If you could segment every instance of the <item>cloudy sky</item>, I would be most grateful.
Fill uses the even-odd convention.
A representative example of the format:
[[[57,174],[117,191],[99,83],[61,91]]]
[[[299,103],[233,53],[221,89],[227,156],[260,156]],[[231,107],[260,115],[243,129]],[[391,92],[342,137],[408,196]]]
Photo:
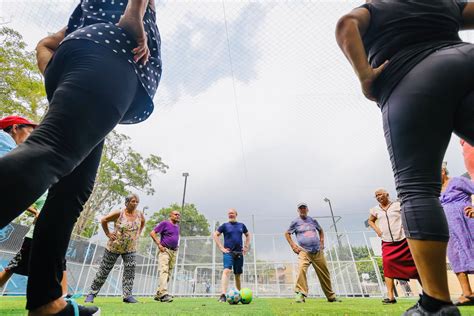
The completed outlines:
[[[155,210],[181,200],[184,180],[181,173],[190,172],[186,200],[193,203],[210,219],[223,220],[228,207],[237,208],[245,221],[255,215],[257,232],[281,232],[295,214],[296,202],[308,201],[312,215],[329,216],[329,209],[323,198],[330,197],[336,214],[342,216],[341,224],[350,230],[363,230],[362,221],[367,215],[367,209],[374,204],[373,192],[376,187],[385,187],[395,196],[392,172],[384,140],[379,109],[361,95],[356,79],[335,42],[334,31],[337,18],[363,1],[295,1],[291,2],[245,1],[196,1],[158,1],[157,13],[162,39],[163,76],[155,101],[155,112],[145,123],[132,126],[119,126],[117,130],[132,137],[134,147],[143,154],[158,154],[170,167],[169,173],[153,178],[157,193],[151,197],[142,197],[142,205]],[[64,26],[77,1],[65,0],[0,0],[0,22],[18,30],[32,48],[41,37]],[[453,176],[465,172],[457,136],[453,138],[446,156]],[[329,227],[329,221],[323,220],[325,226]]]

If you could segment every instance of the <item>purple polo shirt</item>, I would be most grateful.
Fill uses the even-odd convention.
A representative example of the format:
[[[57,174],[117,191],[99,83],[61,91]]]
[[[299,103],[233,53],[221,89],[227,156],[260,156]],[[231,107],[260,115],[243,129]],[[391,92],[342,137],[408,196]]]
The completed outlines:
[[[160,244],[165,247],[174,250],[176,250],[179,244],[179,225],[171,223],[168,219],[159,223],[154,229],[155,233],[160,234]]]

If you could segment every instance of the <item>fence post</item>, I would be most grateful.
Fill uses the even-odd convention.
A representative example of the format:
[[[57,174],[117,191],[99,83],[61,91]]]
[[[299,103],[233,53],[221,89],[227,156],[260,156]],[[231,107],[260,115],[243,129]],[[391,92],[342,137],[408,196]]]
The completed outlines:
[[[211,278],[212,286],[212,292],[214,296],[216,293],[215,279],[216,269],[216,243],[213,237],[212,236],[213,233],[216,228],[216,222],[217,221],[213,220],[213,231],[211,232],[212,246],[212,274]]]
[[[278,268],[276,263],[274,263],[275,274],[276,284],[278,288],[278,295],[280,298],[281,293],[280,282],[278,274]],[[274,257],[276,260],[276,248],[275,241],[275,237],[273,234],[272,238],[273,248],[273,252],[275,257]]]
[[[256,240],[255,225],[254,216],[252,213],[252,228],[253,232],[252,236],[253,238],[253,242],[254,268],[255,287],[255,295],[258,296],[258,276],[257,271],[256,252]]]
[[[98,226],[96,226],[96,227],[93,231],[91,237],[89,238],[89,242],[83,262],[80,272],[80,273],[77,280],[76,285],[74,292],[77,293],[82,276],[86,263],[89,253],[91,245],[91,239],[94,235]],[[86,284],[84,284],[84,289],[86,286]]]
[[[176,261],[173,278],[173,285],[172,290],[173,288],[173,293],[176,294],[176,288],[177,274],[178,266],[177,262],[179,257],[179,253],[181,248],[182,239],[180,236],[178,249],[176,255]],[[184,239],[186,238],[185,236]]]
[[[378,283],[380,292],[382,297],[383,297],[385,292],[381,278],[380,272],[378,266],[378,265],[375,259],[372,255],[371,249],[369,248],[369,244],[366,236],[366,232],[363,232],[364,237],[366,244],[367,249],[369,254],[369,256],[373,264],[375,273],[377,278]]]
[[[357,277],[357,282],[363,298],[364,294],[360,280],[359,272],[357,268],[356,262],[354,257],[351,244],[349,239],[348,236],[347,232],[345,232],[346,239],[349,247],[350,253],[353,263]]]

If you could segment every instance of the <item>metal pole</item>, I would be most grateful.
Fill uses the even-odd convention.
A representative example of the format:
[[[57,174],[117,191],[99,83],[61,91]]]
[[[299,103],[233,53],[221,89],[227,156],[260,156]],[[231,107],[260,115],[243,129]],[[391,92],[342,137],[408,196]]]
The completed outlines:
[[[277,264],[274,264],[275,274],[276,283],[278,288],[278,297],[282,296],[281,295],[281,289],[279,277],[278,273],[278,269]],[[275,241],[275,236],[272,236],[273,250],[274,255],[275,259],[277,257]]]
[[[370,259],[372,262],[377,279],[379,285],[379,289],[382,297],[384,296],[385,290],[383,284],[382,279],[378,265],[375,258],[372,256],[371,245],[369,248],[369,243],[366,234],[366,232],[363,232],[363,234],[366,245],[369,255]]]
[[[190,174],[186,172],[182,174],[185,178],[184,187],[182,203],[181,211],[182,213],[184,209],[185,199],[186,190],[187,182],[187,178],[189,175]]]
[[[255,229],[255,225],[254,216],[252,213],[252,230],[253,234],[252,235],[253,239],[253,243],[254,265],[254,269],[255,287],[255,295],[258,296],[258,281],[257,277],[258,277],[257,271],[256,254],[256,246]]]
[[[212,294],[215,295],[215,287],[216,289],[215,283],[216,265],[216,243],[213,237],[211,237],[212,241],[212,274],[211,278],[212,288]],[[215,231],[216,228],[216,222],[217,221],[213,220],[213,226],[212,226]],[[211,234],[215,233],[214,232],[213,230]]]
[[[176,258],[173,276],[173,280],[172,293],[176,293],[176,283],[177,279],[178,265],[177,266],[180,251],[181,247],[181,245],[180,244],[176,253]],[[181,244],[182,239],[180,237],[179,243]],[[184,238],[186,238],[185,236]],[[161,274],[161,271],[160,272]]]
[[[337,229],[336,223],[333,212],[332,205],[330,199],[326,198],[324,198],[324,201],[328,203],[329,205],[330,210],[333,223],[339,247],[342,247],[339,237],[339,235]]]
[[[356,262],[354,257],[352,249],[352,244],[351,246],[350,240],[346,231],[346,234],[345,234],[348,245],[350,252],[350,253],[353,263],[354,268],[357,275],[357,280],[359,288],[361,292],[362,296],[362,298],[364,294],[360,280],[359,272],[357,268]]]
[[[78,278],[74,292],[75,293],[79,292],[78,291],[78,290],[84,269],[86,264],[87,258],[88,257],[91,245],[91,238],[89,238],[89,243],[87,248],[86,251],[83,262]],[[92,235],[93,236],[94,236],[95,230],[94,228]],[[99,227],[98,225],[97,228]],[[85,285],[84,286],[85,288]]]

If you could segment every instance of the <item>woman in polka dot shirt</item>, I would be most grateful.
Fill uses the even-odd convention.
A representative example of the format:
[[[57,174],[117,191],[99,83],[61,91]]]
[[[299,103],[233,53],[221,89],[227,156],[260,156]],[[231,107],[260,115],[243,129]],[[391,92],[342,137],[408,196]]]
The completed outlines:
[[[74,315],[74,303],[63,300],[60,282],[62,277],[62,264],[73,227],[93,188],[105,137],[118,123],[133,124],[145,120],[153,112],[153,98],[161,78],[160,37],[157,26],[153,0],[82,0],[71,16],[67,26],[60,31],[40,41],[37,47],[38,66],[44,75],[49,107],[44,119],[26,142],[0,159],[0,197],[3,201],[0,219],[0,229],[5,226],[38,198],[49,187],[49,195],[35,228],[30,263],[30,274],[27,291],[27,305],[30,315]],[[98,308],[79,306],[80,315],[94,315],[98,313]]]

